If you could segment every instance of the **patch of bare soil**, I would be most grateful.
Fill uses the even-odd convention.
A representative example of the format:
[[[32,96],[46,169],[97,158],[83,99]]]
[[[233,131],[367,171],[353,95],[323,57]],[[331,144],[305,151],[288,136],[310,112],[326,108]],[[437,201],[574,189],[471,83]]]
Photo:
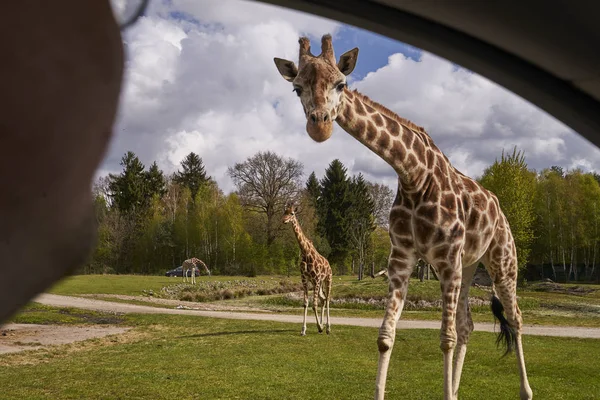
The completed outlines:
[[[99,338],[117,334],[121,334],[132,328],[103,325],[101,326],[45,325],[37,324],[18,324],[10,323],[0,327],[0,354],[13,353],[27,350],[40,349],[51,346],[67,344],[94,338]]]

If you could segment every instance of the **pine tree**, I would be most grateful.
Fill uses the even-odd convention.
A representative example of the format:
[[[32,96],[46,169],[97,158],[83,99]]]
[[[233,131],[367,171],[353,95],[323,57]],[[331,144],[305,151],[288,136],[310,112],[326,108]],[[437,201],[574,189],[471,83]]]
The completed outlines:
[[[203,184],[207,183],[211,179],[206,174],[204,165],[201,157],[192,151],[184,159],[181,163],[181,169],[174,174],[173,179],[175,182],[190,189],[192,199],[195,199],[196,195]]]
[[[306,191],[309,199],[312,206],[316,209],[321,191],[321,187],[319,182],[316,176],[314,170],[310,175],[306,183]]]
[[[145,193],[147,199],[152,199],[156,194],[160,198],[166,194],[166,180],[162,171],[158,167],[156,161],[150,166],[149,170],[145,174]]]
[[[112,202],[122,214],[127,215],[137,214],[143,208],[145,201],[145,179],[144,166],[136,155],[132,151],[128,151],[123,157],[120,164],[123,168],[123,172],[119,175],[109,174],[109,189]]]
[[[348,233],[349,239],[358,261],[358,279],[362,280],[366,260],[367,252],[370,246],[372,232],[375,228],[374,217],[375,206],[372,198],[369,192],[369,187],[360,172],[357,177],[353,177],[351,182],[349,191],[351,204],[348,211],[348,216],[345,229]]]
[[[347,170],[339,160],[335,159],[330,164],[326,170],[325,175],[321,182],[321,195],[319,198],[317,210],[319,214],[319,231],[327,240],[331,248],[331,252],[329,258],[330,263],[337,264],[339,273],[347,273],[347,266],[344,264],[349,253],[349,240],[348,233],[346,229],[348,225],[348,211],[351,205],[350,184],[347,175]]]

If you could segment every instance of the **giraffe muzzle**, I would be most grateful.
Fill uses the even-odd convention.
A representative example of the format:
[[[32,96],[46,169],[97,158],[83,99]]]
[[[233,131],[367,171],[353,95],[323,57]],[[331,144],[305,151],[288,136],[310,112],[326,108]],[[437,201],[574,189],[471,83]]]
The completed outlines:
[[[331,117],[329,112],[325,110],[315,110],[308,115],[306,128],[308,133],[311,138],[317,142],[322,142],[326,140],[331,136],[333,129],[333,125]]]

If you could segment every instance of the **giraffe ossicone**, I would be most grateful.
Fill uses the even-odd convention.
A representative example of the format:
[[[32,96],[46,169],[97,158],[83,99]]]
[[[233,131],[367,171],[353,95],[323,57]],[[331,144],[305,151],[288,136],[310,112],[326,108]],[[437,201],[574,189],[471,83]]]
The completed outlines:
[[[301,332],[302,337],[306,334],[306,320],[307,316],[309,284],[313,285],[313,309],[319,333],[323,332],[323,321],[325,309],[327,313],[326,333],[330,334],[331,330],[329,309],[332,281],[332,271],[327,259],[320,254],[313,245],[312,241],[305,236],[296,217],[297,207],[294,202],[288,201],[284,208],[283,223],[286,224],[291,223],[301,251],[301,258],[300,267],[304,298],[303,326]],[[320,319],[319,321],[318,311],[319,297],[322,301]]]
[[[494,283],[492,300],[494,316],[500,320],[501,330],[499,338],[507,345],[507,350],[514,346],[520,375],[520,398],[530,400],[533,394],[528,382],[522,346],[522,318],[516,299],[517,261],[516,248],[509,224],[495,195],[456,169],[434,143],[425,130],[358,92],[347,89],[346,78],[356,67],[358,48],[345,52],[336,63],[331,35],[323,35],[320,55],[311,54],[309,38],[300,38],[299,63],[275,57],[276,67],[285,80],[291,82],[304,110],[307,132],[314,141],[321,142],[331,138],[334,121],[344,130],[388,163],[398,174],[398,191],[390,212],[389,233],[392,246],[388,262],[389,294],[384,318],[378,336],[379,359],[375,391],[375,399],[383,399],[388,368],[395,339],[396,326],[404,307],[410,274],[419,258],[436,268],[442,291],[442,322],[440,339],[443,356],[443,383],[445,400],[456,400],[468,341],[473,325],[468,304],[468,292],[477,266],[480,262],[484,264]]]

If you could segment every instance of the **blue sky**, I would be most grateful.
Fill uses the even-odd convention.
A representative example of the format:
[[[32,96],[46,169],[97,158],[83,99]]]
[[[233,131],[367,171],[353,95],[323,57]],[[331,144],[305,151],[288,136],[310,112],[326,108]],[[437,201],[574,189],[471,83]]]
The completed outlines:
[[[400,53],[414,60],[418,60],[422,52],[420,49],[414,47],[378,34],[348,25],[344,25],[337,33],[333,40],[334,47],[337,51],[336,56],[338,57],[346,51],[359,46],[359,53],[360,61],[352,75],[354,80],[362,80],[367,74],[387,65],[389,56],[396,53]]]
[[[321,35],[331,32],[336,56],[355,47],[360,49],[357,66],[349,80],[351,86],[400,115],[424,127],[437,145],[462,172],[477,178],[505,150],[510,151],[515,146],[524,151],[530,168],[541,169],[552,165],[600,171],[600,152],[570,129],[522,99],[480,76],[424,51],[377,34],[326,19],[253,1],[237,0],[170,0],[151,2],[147,14],[125,33],[124,41],[127,63],[115,138],[97,175],[120,171],[119,161],[126,150],[134,151],[147,166],[155,160],[166,173],[175,172],[184,156],[193,150],[202,157],[207,170],[226,193],[234,189],[226,168],[261,151],[269,150],[302,161],[307,176],[314,170],[319,177],[334,158],[340,159],[352,174],[362,173],[367,179],[396,187],[396,176],[391,167],[341,129],[336,128],[332,137],[324,143],[313,142],[306,133],[302,108],[290,84],[279,75],[273,62],[274,56],[297,61],[299,36],[308,35],[312,41],[313,53],[319,52]],[[129,6],[140,0],[112,0],[116,10],[129,2]]]

